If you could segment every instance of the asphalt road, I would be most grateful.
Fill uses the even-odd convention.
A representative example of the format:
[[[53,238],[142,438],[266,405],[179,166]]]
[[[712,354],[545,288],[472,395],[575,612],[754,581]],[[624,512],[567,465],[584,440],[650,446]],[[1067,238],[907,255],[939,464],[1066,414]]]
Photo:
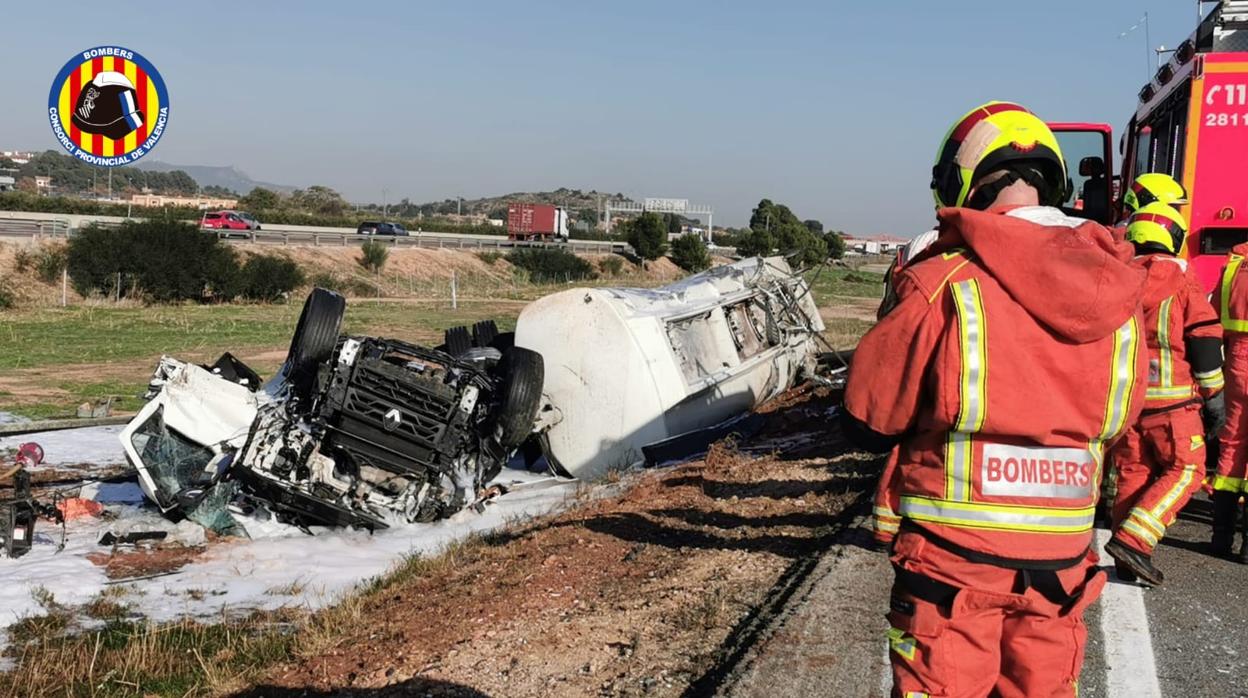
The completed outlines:
[[[1104,595],[1085,617],[1090,637],[1079,690],[1082,698],[1173,698],[1234,696],[1248,698],[1248,567],[1209,557],[1202,550],[1208,536],[1208,502],[1201,496],[1189,506],[1156,553],[1156,562],[1166,575],[1166,584],[1153,590],[1111,579]],[[889,688],[884,641],[886,626],[883,617],[892,575],[884,554],[863,548],[864,534],[852,532],[822,558],[806,589],[794,596],[789,611],[780,615],[721,694],[741,697],[822,695],[854,697],[885,696]],[[1109,534],[1098,530],[1098,539],[1102,544]]]

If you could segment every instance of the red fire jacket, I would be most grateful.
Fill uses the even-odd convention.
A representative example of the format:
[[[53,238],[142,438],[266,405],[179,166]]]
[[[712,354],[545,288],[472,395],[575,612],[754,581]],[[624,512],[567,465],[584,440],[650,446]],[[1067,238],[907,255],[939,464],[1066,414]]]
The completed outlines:
[[[1150,411],[1163,410],[1192,402],[1196,396],[1209,397],[1224,388],[1222,368],[1222,330],[1216,312],[1202,291],[1198,281],[1186,260],[1162,254],[1147,254],[1135,258],[1131,264],[1146,271],[1147,280],[1143,298],[1144,324],[1149,363],[1145,409]]]
[[[1140,306],[1145,274],[1130,266],[1131,247],[1114,242],[1104,227],[1064,216],[1055,209],[1033,207],[1008,213],[950,209],[940,211],[941,236],[923,258],[897,275],[898,305],[866,335],[856,351],[845,398],[847,421],[874,435],[900,439],[897,471],[887,507],[909,522],[953,544],[988,556],[1026,561],[1053,561],[1077,558],[1088,548],[1105,447],[1134,421],[1143,405],[1147,363]]]
[[[1233,247],[1228,257],[1228,262],[1211,296],[1217,304],[1222,325],[1226,333],[1248,334],[1248,281],[1244,280],[1248,272],[1243,263],[1248,254],[1248,242]]]

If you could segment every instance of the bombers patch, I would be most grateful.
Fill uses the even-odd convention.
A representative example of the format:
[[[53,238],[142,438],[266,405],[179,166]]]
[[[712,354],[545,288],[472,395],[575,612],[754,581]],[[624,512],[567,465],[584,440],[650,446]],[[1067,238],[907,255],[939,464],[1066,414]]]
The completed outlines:
[[[68,61],[52,83],[48,103],[48,113],[52,129],[62,147],[77,159],[97,166],[112,167],[133,163],[151,150],[163,135],[169,115],[169,97],[164,81],[153,65],[138,53],[118,46],[100,46],[80,52]]]

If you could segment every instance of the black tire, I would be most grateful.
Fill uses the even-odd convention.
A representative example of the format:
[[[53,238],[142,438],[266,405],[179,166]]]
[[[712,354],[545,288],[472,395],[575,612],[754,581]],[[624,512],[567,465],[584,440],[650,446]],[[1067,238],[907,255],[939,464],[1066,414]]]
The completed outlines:
[[[284,372],[296,396],[304,400],[311,398],[320,366],[331,358],[338,340],[345,307],[345,298],[337,293],[318,287],[313,290],[306,300],[291,341]]]
[[[501,352],[506,353],[514,347],[515,343],[515,332],[504,332],[496,335],[489,345],[497,349]]]
[[[447,353],[454,357],[458,357],[462,355],[472,348],[472,338],[468,328],[465,325],[448,329],[444,332],[445,349]]]
[[[496,438],[501,446],[509,451],[519,446],[531,434],[540,405],[544,379],[544,364],[542,356],[537,352],[520,347],[513,347],[504,354],[498,369],[503,381],[503,396],[496,431]]]
[[[496,323],[492,320],[486,320],[475,323],[472,328],[473,346],[482,348],[491,346],[495,338],[498,334],[498,329]]]

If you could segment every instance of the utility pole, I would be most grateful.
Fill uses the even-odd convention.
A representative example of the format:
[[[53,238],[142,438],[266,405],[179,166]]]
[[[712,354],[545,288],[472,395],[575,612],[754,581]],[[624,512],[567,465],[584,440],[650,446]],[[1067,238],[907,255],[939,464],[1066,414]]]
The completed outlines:
[[[384,188],[382,189],[383,197],[383,219],[388,217],[388,190]]]
[[[462,215],[462,206],[463,196],[458,196],[457,199],[457,217]]]
[[[1146,40],[1146,62],[1148,67],[1147,72],[1147,78],[1151,81],[1154,70],[1152,64],[1152,57],[1151,55],[1152,49],[1149,22],[1149,17],[1148,12],[1144,12],[1143,21]]]

